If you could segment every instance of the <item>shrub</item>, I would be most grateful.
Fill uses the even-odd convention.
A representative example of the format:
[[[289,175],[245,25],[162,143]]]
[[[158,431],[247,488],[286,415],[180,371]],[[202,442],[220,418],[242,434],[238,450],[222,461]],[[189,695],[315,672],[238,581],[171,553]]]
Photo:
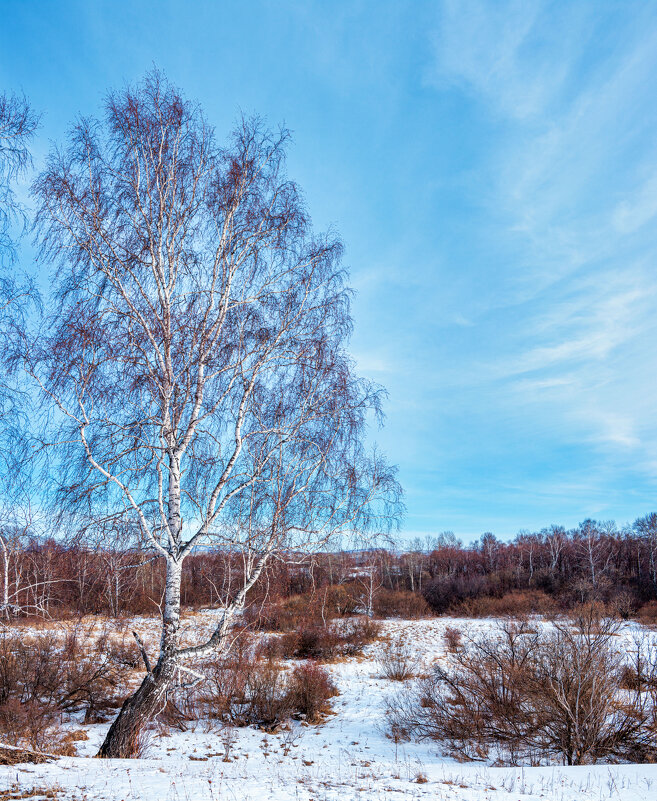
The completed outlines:
[[[555,602],[551,597],[540,591],[514,591],[498,597],[488,595],[472,598],[468,598],[458,602],[451,607],[452,613],[456,616],[463,616],[476,618],[497,617],[523,617],[533,614],[549,614],[556,611]]]
[[[462,648],[450,654],[448,664],[435,666],[432,676],[420,680],[415,687],[400,693],[389,703],[388,715],[391,737],[418,735],[442,741],[457,755],[470,759],[485,758],[492,747],[503,761],[513,764],[528,760],[560,758],[565,764],[583,764],[606,760],[652,761],[657,754],[654,742],[656,695],[645,680],[640,690],[630,688],[620,695],[619,688],[629,683],[623,673],[624,662],[614,643],[619,623],[598,616],[594,608],[580,615],[576,626],[556,620],[551,630],[532,630],[524,624],[504,623],[491,635],[468,638]]]
[[[386,618],[398,617],[404,619],[415,619],[428,616],[431,611],[429,606],[423,596],[410,591],[394,591],[381,588],[374,599],[374,612],[377,617]]]
[[[628,620],[637,612],[637,605],[636,600],[630,591],[626,589],[622,589],[614,592],[613,596],[610,600],[609,605],[615,614],[623,620]]]
[[[250,674],[257,669],[258,659],[252,644],[246,637],[242,636],[236,642],[228,655],[205,663],[203,671],[207,679],[198,690],[197,703],[201,705],[205,716],[239,724],[243,717],[247,704]]]
[[[405,681],[413,677],[419,666],[420,660],[414,649],[412,639],[402,634],[384,644],[380,649],[378,661],[382,676],[387,679],[397,681]]]
[[[0,729],[3,741],[12,746],[29,748],[36,751],[50,751],[59,731],[55,711],[51,708],[34,700],[29,700],[22,702],[17,697],[12,697],[0,706]]]
[[[263,631],[282,632],[294,631],[302,627],[321,623],[321,606],[319,601],[309,595],[296,595],[279,602],[262,605],[254,604],[248,608],[245,614],[245,622],[252,627]]]
[[[630,653],[633,661],[623,665],[621,673],[620,687],[625,690],[654,694],[657,690],[657,643],[646,633],[635,635]]]
[[[192,693],[182,690],[178,690],[176,699],[171,695],[168,697],[165,705],[161,712],[157,715],[156,721],[162,735],[168,733],[169,729],[173,728],[183,732],[188,730],[188,723],[197,719],[197,707]]]
[[[265,653],[275,658],[295,658],[328,661],[341,657],[358,655],[369,644],[378,638],[380,631],[380,624],[365,616],[334,621],[328,625],[312,625],[302,628],[298,632],[285,634],[278,638],[272,638],[265,648]]]
[[[47,631],[33,637],[5,631],[0,636],[0,733],[10,741],[20,741],[30,747],[43,749],[50,743],[51,750],[59,748],[55,722],[64,713],[68,714],[85,711],[85,722],[98,721],[104,711],[118,705],[121,699],[116,695],[124,691],[126,677],[129,669],[120,659],[117,663],[117,650],[106,632],[96,637],[92,628],[79,625],[62,634]]]
[[[75,756],[77,752],[74,743],[81,739],[86,739],[86,733],[64,731],[59,724],[59,716],[53,708],[34,700],[19,702],[15,697],[0,705],[0,730],[3,742],[16,747],[65,756]]]
[[[657,600],[651,600],[641,606],[636,612],[635,617],[641,622],[646,625],[657,625]]]
[[[341,642],[341,654],[351,656],[361,653],[365,647],[378,639],[381,632],[381,628],[380,624],[368,617],[360,617],[338,622],[336,626]]]
[[[315,602],[320,608],[320,614],[323,609],[324,617],[334,618],[354,615],[363,607],[360,598],[363,589],[356,584],[351,583],[347,584],[331,585],[324,590],[319,592],[317,600]]]
[[[289,702],[285,672],[281,665],[275,662],[268,662],[258,665],[251,670],[247,678],[245,697],[245,706],[239,720],[244,725],[255,724],[268,728],[272,727],[290,717],[292,711]]]
[[[328,660],[336,658],[339,654],[340,639],[334,627],[330,626],[312,625],[298,631],[296,651],[292,655],[297,658],[319,660]]]
[[[328,700],[338,694],[327,670],[313,662],[296,666],[289,677],[287,698],[289,706],[294,715],[299,715],[311,723],[317,723],[328,710]]]
[[[268,660],[290,659],[295,658],[299,650],[300,638],[298,632],[287,632],[283,634],[267,636],[259,645],[257,649],[257,655]]]
[[[451,653],[455,652],[461,647],[463,635],[459,628],[451,626],[447,626],[444,632],[443,637],[447,650]]]
[[[280,663],[272,661],[256,662],[217,662],[207,666],[208,685],[199,698],[199,704],[208,717],[219,719],[222,723],[237,726],[257,725],[266,729],[272,729],[289,718],[299,716],[310,722],[317,722],[325,711],[328,699],[337,693],[327,671],[314,663],[303,664],[288,672]]]
[[[475,598],[483,595],[486,588],[486,580],[483,576],[473,575],[469,576],[439,576],[433,579],[424,587],[424,599],[435,614],[444,614],[450,609],[455,609],[460,602],[468,598]]]
[[[107,711],[120,705],[125,679],[137,659],[137,649],[128,648],[124,643],[118,645],[111,641],[107,632],[102,632],[99,637],[95,635],[92,628],[77,627],[67,634],[62,655],[62,670],[61,685],[54,697],[58,707],[68,712],[85,710],[85,722],[99,722],[105,719]]]
[[[278,662],[272,660],[260,661],[251,653],[216,660],[205,665],[206,681],[199,692],[196,703],[206,717],[236,726],[257,725],[269,729],[289,717],[291,713],[286,696],[287,688],[285,670]]]

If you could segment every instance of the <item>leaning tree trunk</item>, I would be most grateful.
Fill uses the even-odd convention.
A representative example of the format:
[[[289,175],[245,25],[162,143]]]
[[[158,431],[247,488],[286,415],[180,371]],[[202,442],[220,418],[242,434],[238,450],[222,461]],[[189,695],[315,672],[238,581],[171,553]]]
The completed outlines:
[[[131,758],[139,755],[141,734],[145,726],[163,710],[167,700],[167,693],[174,683],[176,671],[179,665],[180,657],[178,653],[180,620],[180,594],[182,567],[181,562],[168,558],[161,644],[158,662],[151,671],[148,657],[140,640],[138,640],[146,666],[147,674],[136,692],[125,701],[117,717],[112,724],[97,755],[103,758]]]
[[[112,724],[97,755],[102,758],[132,758],[140,755],[141,734],[147,724],[162,711],[166,703],[168,690],[173,682],[176,665],[172,659],[158,664],[152,672],[147,674],[137,691],[124,702],[118,715]]]

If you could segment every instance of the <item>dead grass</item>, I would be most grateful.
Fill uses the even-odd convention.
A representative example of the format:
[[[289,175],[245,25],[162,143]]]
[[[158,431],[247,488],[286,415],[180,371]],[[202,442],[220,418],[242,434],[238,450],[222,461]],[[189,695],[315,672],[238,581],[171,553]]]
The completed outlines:
[[[63,791],[59,785],[55,785],[48,787],[34,787],[29,789],[21,788],[17,783],[7,790],[0,791],[0,801],[14,801],[20,799],[58,799]]]
[[[5,766],[10,766],[27,763],[32,764],[41,764],[51,761],[56,758],[52,755],[42,753],[23,748],[13,748],[6,746],[0,745],[0,765]]]

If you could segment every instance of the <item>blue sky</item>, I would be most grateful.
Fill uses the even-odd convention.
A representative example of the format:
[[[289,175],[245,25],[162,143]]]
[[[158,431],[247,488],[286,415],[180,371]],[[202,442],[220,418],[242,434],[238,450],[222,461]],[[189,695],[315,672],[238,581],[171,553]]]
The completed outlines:
[[[203,106],[221,136],[241,110],[260,112],[273,124],[284,121],[295,133],[288,171],[302,185],[317,227],[335,226],[342,235],[355,289],[353,351],[361,371],[388,387],[387,425],[376,437],[390,459],[399,464],[408,511],[403,531],[410,537],[451,529],[468,541],[488,529],[503,538],[555,522],[571,526],[588,516],[624,522],[657,508],[657,316],[657,4],[642,2],[401,2],[189,2],[1,0],[0,87],[22,90],[44,117],[35,157],[38,165],[51,140],[59,141],[76,115],[98,112],[104,92],[138,78],[154,63]]]

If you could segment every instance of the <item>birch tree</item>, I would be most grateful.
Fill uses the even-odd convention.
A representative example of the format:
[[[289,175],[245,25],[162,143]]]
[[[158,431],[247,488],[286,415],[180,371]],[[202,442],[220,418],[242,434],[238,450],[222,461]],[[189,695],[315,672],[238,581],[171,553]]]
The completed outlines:
[[[21,280],[21,272],[15,265],[17,240],[23,231],[27,222],[25,211],[15,194],[16,182],[24,177],[31,164],[29,145],[38,124],[38,118],[24,98],[10,93],[0,93],[0,364],[3,368],[0,374],[0,468],[6,477],[15,469],[15,464],[10,465],[11,450],[15,448],[20,408],[16,386],[11,383],[10,356],[14,350],[15,332],[20,329],[27,302],[34,294],[27,280]]]
[[[16,195],[16,183],[24,178],[32,162],[29,146],[38,125],[38,118],[25,98],[15,94],[0,91],[0,556],[3,586],[0,602],[0,614],[7,616],[17,609],[18,597],[16,586],[10,587],[10,568],[25,540],[15,533],[22,527],[15,522],[30,505],[25,500],[25,482],[29,475],[25,431],[25,397],[16,379],[14,368],[18,333],[22,330],[26,311],[35,294],[30,282],[16,264],[17,242],[26,227],[28,220],[25,210]],[[20,489],[20,503],[17,504],[16,489]]]
[[[135,87],[108,95],[103,120],[84,119],[75,126],[65,145],[54,149],[34,188],[42,258],[53,265],[54,299],[48,325],[26,353],[28,368],[56,409],[61,503],[115,516],[137,527],[142,547],[166,563],[166,578],[159,653],[153,666],[143,651],[147,671],[140,688],[124,703],[99,752],[104,757],[129,757],[140,728],[163,708],[168,692],[194,675],[188,661],[227,646],[231,624],[270,560],[287,551],[318,548],[335,534],[380,530],[396,519],[399,511],[399,489],[394,472],[376,452],[367,452],[362,439],[369,418],[379,413],[381,390],[356,376],[346,348],[351,326],[346,275],[340,264],[342,245],[334,234],[314,234],[298,188],[284,173],[288,131],[271,132],[258,118],[240,120],[226,146],[219,146],[202,112],[155,71]],[[222,598],[213,633],[205,641],[183,646],[180,636],[181,581],[183,560],[199,545],[216,547],[243,557],[240,585]]]

